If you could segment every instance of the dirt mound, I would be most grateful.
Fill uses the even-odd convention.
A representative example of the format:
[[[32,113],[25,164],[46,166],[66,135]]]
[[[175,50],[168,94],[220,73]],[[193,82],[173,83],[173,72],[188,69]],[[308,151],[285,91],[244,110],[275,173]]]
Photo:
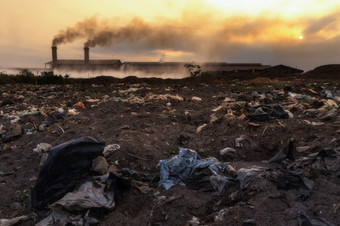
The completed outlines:
[[[330,65],[326,65],[320,66],[310,71],[309,71],[302,75],[302,77],[308,79],[308,78],[317,79],[325,79],[336,80],[340,80],[340,64],[328,64]]]

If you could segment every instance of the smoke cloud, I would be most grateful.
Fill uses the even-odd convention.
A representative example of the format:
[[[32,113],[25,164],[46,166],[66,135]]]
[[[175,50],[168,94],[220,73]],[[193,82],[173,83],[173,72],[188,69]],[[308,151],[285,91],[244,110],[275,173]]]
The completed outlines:
[[[147,53],[151,51],[162,52],[166,55],[167,51],[189,53],[196,56],[203,55],[210,59],[228,59],[232,56],[235,61],[241,59],[256,59],[255,61],[265,61],[269,62],[277,60],[290,63],[285,57],[292,59],[296,56],[303,57],[309,57],[310,49],[323,51],[337,42],[340,36],[340,10],[318,18],[300,18],[289,19],[264,15],[260,15],[256,17],[240,16],[222,16],[212,12],[199,13],[183,12],[182,18],[174,19],[158,19],[154,21],[146,21],[137,17],[126,22],[116,19],[101,19],[96,16],[85,19],[72,26],[60,31],[53,39],[52,45],[55,46],[81,39],[85,40],[84,47],[99,47],[123,45],[127,48],[143,50]],[[299,40],[300,35],[304,35],[304,40]]]
[[[110,46],[119,43],[134,43],[143,42],[150,47],[173,48],[186,44],[191,38],[189,37],[183,39],[184,35],[189,35],[190,31],[183,32],[184,26],[176,27],[169,23],[159,24],[148,23],[140,18],[135,18],[126,24],[118,27],[114,21],[104,20],[99,21],[99,19],[95,16],[77,23],[75,26],[60,31],[54,38],[52,42],[53,47],[62,44],[72,42],[78,39],[86,39],[84,46],[89,47],[102,46]]]

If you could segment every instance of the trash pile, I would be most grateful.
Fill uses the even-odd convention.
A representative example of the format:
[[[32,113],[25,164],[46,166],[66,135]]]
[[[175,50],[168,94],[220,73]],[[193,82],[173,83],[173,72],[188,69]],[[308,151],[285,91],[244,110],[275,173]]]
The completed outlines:
[[[0,224],[6,225],[94,225],[183,225],[277,225],[283,222],[289,225],[333,225],[340,221],[338,214],[340,203],[338,192],[339,188],[340,110],[340,89],[336,84],[299,81],[248,81],[235,80],[219,84],[169,82],[157,85],[144,83],[128,84],[123,83],[81,86],[74,85],[58,86],[33,86],[23,85],[1,86],[0,105],[0,189],[5,195],[0,198]]]
[[[120,148],[117,144],[105,146],[105,142],[89,137],[83,137],[52,147],[47,144],[39,144],[34,151],[39,153],[48,152],[48,156],[40,170],[39,175],[32,190],[32,207],[36,209],[37,213],[44,213],[43,210],[51,210],[47,216],[35,225],[50,225],[58,222],[63,225],[72,224],[90,225],[99,223],[98,219],[89,216],[91,210],[98,209],[113,210],[116,205],[126,191],[138,180],[151,181],[152,177],[143,176],[137,172],[126,169],[119,170],[113,165],[108,164],[104,156],[108,156]],[[339,178],[340,166],[340,151],[336,149],[325,149],[317,153],[313,153],[308,156],[297,159],[295,157],[296,147],[292,140],[263,166],[254,165],[247,168],[241,168],[236,171],[233,162],[221,162],[214,158],[201,159],[194,150],[179,147],[179,153],[171,158],[159,161],[160,174],[158,186],[168,190],[177,185],[186,186],[191,189],[212,193],[220,196],[224,195],[232,184],[239,184],[239,191],[234,192],[232,196],[241,192],[263,192],[267,189],[265,186],[267,181],[274,183],[281,196],[287,190],[292,189],[296,190],[296,199],[305,200],[311,195],[314,185],[313,181],[305,177],[306,171],[313,170],[324,175],[335,175]],[[299,222],[320,221],[325,221],[299,211]],[[78,211],[78,215],[74,215],[73,211]]]
[[[239,184],[240,190],[233,193],[233,197],[237,193],[243,192],[256,193],[268,191],[266,187],[267,181],[274,183],[281,196],[285,196],[285,191],[291,189],[296,191],[296,199],[304,201],[311,195],[314,185],[313,181],[306,177],[306,171],[313,171],[325,175],[334,175],[339,178],[340,166],[340,150],[334,149],[325,149],[317,153],[313,153],[306,157],[295,159],[296,148],[294,142],[290,141],[287,145],[263,166],[253,166],[235,171],[236,168],[232,162],[218,162],[215,158],[202,159],[198,159],[196,151],[180,148],[179,154],[167,160],[160,160],[160,177],[159,186],[169,189],[176,184],[183,186],[187,186],[192,189],[199,190],[210,182],[212,189],[205,189],[201,191],[213,191],[219,195],[223,195],[231,184]],[[324,220],[311,215],[307,217],[301,210],[295,213],[299,217],[299,224],[302,225],[308,221],[312,226],[314,221],[319,222],[325,222]],[[201,172],[205,168],[210,170],[210,172]],[[331,223],[325,223],[319,225],[334,225]],[[270,195],[273,199],[275,196]]]
[[[120,149],[118,144],[113,144],[105,146],[105,142],[89,137],[82,137],[53,147],[49,147],[48,156],[40,170],[39,175],[32,190],[32,206],[38,214],[42,215],[46,214],[46,210],[50,210],[45,218],[35,225],[49,225],[59,223],[61,225],[73,224],[78,225],[91,225],[96,224],[100,221],[91,216],[90,210],[96,209],[111,210],[115,207],[126,191],[136,184],[136,178],[140,178],[148,180],[146,176],[130,170],[126,169],[119,170],[113,165],[108,164],[105,157]],[[48,145],[39,144],[36,150]],[[130,179],[126,175],[130,176],[135,179]],[[72,214],[77,211],[77,215]]]
[[[204,190],[214,190],[218,194],[222,194],[228,183],[234,179],[227,175],[223,175],[223,172],[227,172],[227,164],[219,162],[213,158],[209,159],[199,160],[195,151],[188,149],[179,148],[179,154],[175,156],[168,160],[160,160],[160,178],[159,185],[163,187],[167,190],[173,186],[177,184],[184,186],[186,181],[190,188],[198,189],[202,189],[204,186]],[[205,184],[203,177],[207,177],[207,178],[210,183],[211,188]],[[207,168],[211,171],[208,173],[201,170]]]

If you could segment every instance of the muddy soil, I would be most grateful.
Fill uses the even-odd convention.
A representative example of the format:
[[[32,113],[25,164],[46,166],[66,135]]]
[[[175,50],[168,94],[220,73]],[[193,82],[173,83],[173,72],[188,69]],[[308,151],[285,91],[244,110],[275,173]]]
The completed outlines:
[[[108,162],[119,169],[126,168],[142,173],[159,175],[159,160],[171,158],[178,153],[178,147],[189,148],[196,151],[201,158],[215,157],[218,161],[231,163],[236,170],[258,166],[273,166],[264,161],[270,159],[292,139],[299,149],[295,154],[297,159],[327,148],[340,148],[339,98],[328,99],[322,95],[324,90],[340,90],[339,84],[335,82],[294,79],[279,79],[258,78],[247,80],[228,80],[209,83],[205,81],[195,82],[149,82],[138,80],[100,84],[64,85],[60,86],[6,85],[1,86],[0,106],[1,110],[0,122],[2,139],[0,157],[0,219],[8,219],[24,215],[29,217],[17,225],[33,225],[42,219],[31,207],[31,189],[34,185],[40,170],[40,155],[32,150],[40,143],[48,143],[54,146],[79,137],[90,136],[104,141],[108,144],[119,144],[121,148],[107,158]],[[311,212],[314,216],[336,225],[340,220],[340,186],[339,173],[326,175],[316,172],[305,172],[304,176],[314,182],[314,186],[309,197],[303,200],[296,198],[296,189],[281,190],[268,179],[263,189],[241,189],[238,180],[229,186],[223,194],[192,189],[179,185],[167,190],[158,186],[158,177],[148,183],[144,183],[145,190],[133,188],[127,190],[113,211],[91,210],[90,213],[100,221],[99,225],[298,225],[300,212]],[[269,105],[278,104],[292,113],[293,117],[266,121],[251,121],[259,125],[249,125],[247,107],[254,106],[264,101]],[[236,151],[233,155],[221,156],[219,151],[229,146]],[[235,146],[235,139],[245,136],[248,141],[241,147]],[[305,94],[310,97],[298,99],[287,95],[287,90],[292,93]],[[54,116],[58,121],[47,126],[40,125]],[[326,119],[321,117],[333,112],[336,116]],[[275,96],[264,97],[265,92],[270,92]],[[85,105],[74,105],[79,102]]]

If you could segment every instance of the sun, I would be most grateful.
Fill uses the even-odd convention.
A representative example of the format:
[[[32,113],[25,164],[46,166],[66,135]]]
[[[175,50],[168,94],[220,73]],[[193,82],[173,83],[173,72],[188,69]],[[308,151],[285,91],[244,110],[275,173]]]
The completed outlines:
[[[299,37],[300,41],[301,40],[304,38],[301,34]]]

